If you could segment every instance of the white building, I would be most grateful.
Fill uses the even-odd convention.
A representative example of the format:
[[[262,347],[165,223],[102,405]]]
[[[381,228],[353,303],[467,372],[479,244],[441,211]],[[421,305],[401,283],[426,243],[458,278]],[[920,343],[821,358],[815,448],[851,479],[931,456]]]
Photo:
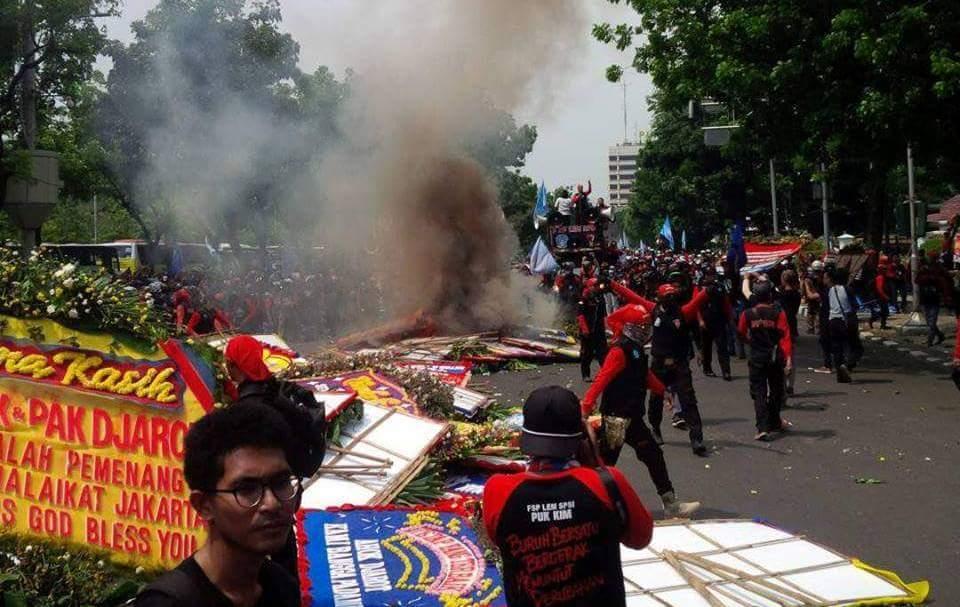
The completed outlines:
[[[640,148],[640,144],[630,143],[623,143],[609,147],[608,161],[609,175],[609,201],[612,207],[618,207],[626,205],[630,197],[637,169],[637,161]]]

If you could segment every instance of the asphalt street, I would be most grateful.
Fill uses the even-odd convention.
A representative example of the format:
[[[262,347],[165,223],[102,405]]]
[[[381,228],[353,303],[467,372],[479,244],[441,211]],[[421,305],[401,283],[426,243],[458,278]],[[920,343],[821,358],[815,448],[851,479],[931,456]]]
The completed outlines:
[[[680,498],[704,502],[696,518],[759,518],[881,568],[896,571],[905,581],[930,580],[934,603],[953,606],[960,598],[960,526],[956,514],[960,497],[960,478],[956,470],[960,448],[960,394],[949,378],[950,346],[925,347],[921,340],[885,335],[864,336],[866,352],[852,384],[838,384],[834,376],[814,373],[812,368],[821,365],[816,338],[802,334],[798,344],[796,394],[791,398],[783,416],[795,425],[792,432],[768,444],[754,441],[753,407],[749,398],[745,362],[734,359],[732,382],[706,377],[697,369],[694,374],[709,454],[707,458],[696,457],[689,448],[685,432],[664,427],[665,455],[673,482]],[[581,382],[578,364],[555,364],[529,371],[494,374],[484,379],[506,402],[520,402],[534,387],[552,384],[566,385],[581,396],[587,386]],[[660,503],[644,466],[625,448],[619,464],[656,518],[662,515]]]

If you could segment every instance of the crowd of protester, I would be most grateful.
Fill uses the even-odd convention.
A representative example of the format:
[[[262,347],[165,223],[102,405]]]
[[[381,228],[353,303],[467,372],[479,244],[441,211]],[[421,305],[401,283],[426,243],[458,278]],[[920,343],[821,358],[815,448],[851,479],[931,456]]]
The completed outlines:
[[[606,249],[543,279],[543,287],[556,295],[576,326],[581,346],[580,370],[589,387],[581,397],[560,386],[537,387],[525,401],[519,448],[530,460],[525,472],[492,476],[485,486],[482,504],[483,528],[501,553],[505,595],[509,605],[625,605],[625,594],[619,545],[642,550],[653,538],[652,516],[616,465],[625,444],[648,469],[667,517],[690,517],[701,504],[678,500],[661,447],[664,414],[669,413],[671,426],[688,431],[692,453],[707,455],[692,368],[707,377],[731,381],[731,358],[746,359],[756,420],[756,441],[769,441],[792,428],[780,413],[794,386],[797,339],[802,331],[815,338],[824,373],[833,373],[839,383],[849,382],[862,357],[861,323],[887,325],[891,309],[905,310],[911,277],[903,258],[870,250],[856,256],[793,256],[761,269],[739,268],[720,253],[677,253],[667,250],[637,252]],[[147,587],[135,602],[140,607],[168,607],[184,605],[299,605],[298,580],[291,532],[302,489],[301,479],[314,473],[325,449],[323,420],[315,400],[299,398],[268,374],[254,340],[240,335],[229,342],[224,355],[238,401],[207,416],[192,427],[186,439],[185,472],[191,504],[205,521],[209,532],[207,543],[177,568]],[[182,276],[175,280],[143,274],[140,287],[166,295],[180,329],[190,333],[225,328],[261,330],[280,315],[285,289],[303,291],[310,282],[327,298],[332,279],[318,274],[284,278],[252,273],[212,281],[208,275]],[[916,311],[922,310],[929,326],[928,345],[946,339],[936,324],[941,306],[960,302],[949,271],[954,267],[950,248],[919,262]],[[562,563],[548,537],[565,537],[577,533],[579,552]],[[537,580],[558,580],[546,595]],[[534,517],[544,507],[562,516]]]
[[[293,270],[283,270],[280,263],[255,264],[252,269],[213,263],[200,268],[184,270],[174,275],[145,266],[134,272],[127,271],[122,276],[134,286],[151,295],[153,300],[168,305],[178,335],[197,335],[227,331],[255,334],[278,333],[302,343],[330,338],[352,328],[359,318],[384,320],[383,293],[375,281],[358,281],[352,278],[360,271],[345,260],[318,259],[315,263],[301,263]]]

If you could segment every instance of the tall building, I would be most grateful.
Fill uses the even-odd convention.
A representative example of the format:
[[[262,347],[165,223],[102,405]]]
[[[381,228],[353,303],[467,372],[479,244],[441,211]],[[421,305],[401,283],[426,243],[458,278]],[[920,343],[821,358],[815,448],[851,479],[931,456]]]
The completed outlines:
[[[609,167],[609,197],[611,206],[617,207],[626,205],[630,197],[637,169],[637,161],[640,148],[639,144],[627,142],[609,147],[608,161]]]

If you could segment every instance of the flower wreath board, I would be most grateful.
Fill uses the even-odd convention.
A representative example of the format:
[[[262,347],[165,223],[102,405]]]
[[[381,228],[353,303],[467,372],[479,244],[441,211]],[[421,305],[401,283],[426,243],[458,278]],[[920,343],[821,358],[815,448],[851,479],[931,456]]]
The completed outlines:
[[[362,418],[347,424],[341,430],[342,444],[336,449],[328,449],[321,470],[306,483],[301,505],[305,508],[323,509],[347,503],[361,505],[377,505],[386,503],[393,499],[411,479],[415,477],[427,462],[427,454],[447,432],[447,423],[408,414],[402,410],[365,402]]]
[[[189,505],[189,490],[183,476],[184,438],[191,424],[214,408],[214,372],[189,343],[170,339],[156,345],[130,341],[125,334],[74,329],[49,319],[21,319],[0,315],[0,519],[3,531],[27,537],[103,549],[117,562],[152,567],[172,567],[198,549],[206,535],[204,524]]]
[[[486,560],[476,534],[467,520],[455,514],[428,509],[341,508],[328,510],[305,510],[298,515],[298,534],[302,603],[303,607],[358,607],[364,605],[471,607],[478,606],[502,607],[506,605],[500,574],[494,564]]]

